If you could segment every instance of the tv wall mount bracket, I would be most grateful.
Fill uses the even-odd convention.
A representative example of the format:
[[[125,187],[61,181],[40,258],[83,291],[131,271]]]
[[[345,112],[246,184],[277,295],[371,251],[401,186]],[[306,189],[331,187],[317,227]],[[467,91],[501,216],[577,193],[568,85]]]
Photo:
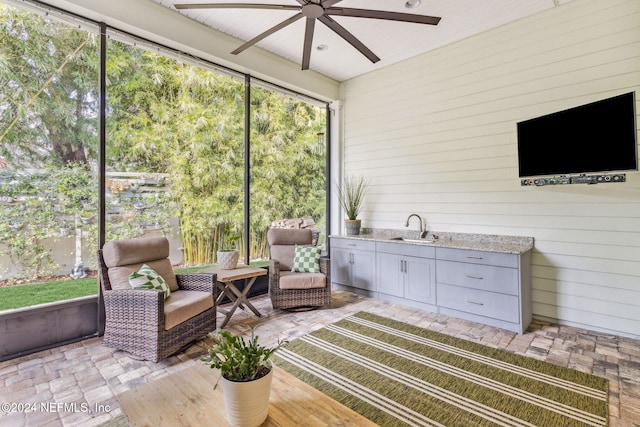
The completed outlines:
[[[583,174],[576,176],[566,176],[564,175],[547,178],[526,178],[521,180],[521,186],[538,186],[555,185],[578,184],[618,183],[621,182],[626,182],[626,174],[615,173],[617,174],[605,174],[587,175]]]

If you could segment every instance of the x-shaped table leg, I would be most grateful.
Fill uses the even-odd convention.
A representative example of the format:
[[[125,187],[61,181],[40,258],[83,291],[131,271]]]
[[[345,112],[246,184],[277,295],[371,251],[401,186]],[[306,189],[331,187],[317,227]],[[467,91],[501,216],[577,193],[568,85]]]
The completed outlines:
[[[242,292],[238,290],[233,281],[223,282],[218,281],[217,283],[220,290],[222,291],[218,297],[216,303],[220,304],[225,295],[234,303],[233,305],[225,315],[225,318],[220,328],[224,328],[230,319],[232,315],[238,307],[244,309],[243,304],[250,308],[256,316],[261,317],[261,315],[257,309],[252,305],[246,297],[257,277],[251,277],[247,282]]]

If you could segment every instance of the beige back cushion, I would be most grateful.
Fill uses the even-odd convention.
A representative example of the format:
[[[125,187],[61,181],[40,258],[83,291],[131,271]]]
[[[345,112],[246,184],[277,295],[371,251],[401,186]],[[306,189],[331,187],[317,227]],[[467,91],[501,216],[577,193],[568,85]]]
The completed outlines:
[[[169,257],[169,241],[164,237],[147,237],[142,238],[117,240],[106,242],[103,248],[103,256],[107,268],[112,289],[131,289],[128,279],[131,273],[138,270],[145,263],[162,276],[169,286],[172,292],[179,289]]]
[[[271,258],[280,261],[280,270],[290,271],[292,266],[295,252],[295,245],[310,245],[312,242],[312,231],[309,229],[290,229],[270,228],[267,234],[267,238],[270,248],[270,254]]]

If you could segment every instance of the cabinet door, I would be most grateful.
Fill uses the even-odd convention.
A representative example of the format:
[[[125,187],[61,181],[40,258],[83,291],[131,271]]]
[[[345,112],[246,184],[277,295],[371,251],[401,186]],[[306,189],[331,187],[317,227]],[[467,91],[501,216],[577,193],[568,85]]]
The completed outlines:
[[[404,271],[403,273],[404,260],[402,256],[386,253],[377,253],[377,288],[378,292],[399,297],[404,297]]]
[[[435,259],[411,257],[405,257],[405,298],[429,304],[436,304]]]
[[[375,278],[374,274],[375,270],[375,252],[356,250],[351,250],[352,258],[352,281],[351,286],[368,290],[375,291]]]
[[[331,248],[331,278],[332,282],[344,285],[351,286],[351,279],[352,275],[351,270],[351,251],[339,248]]]

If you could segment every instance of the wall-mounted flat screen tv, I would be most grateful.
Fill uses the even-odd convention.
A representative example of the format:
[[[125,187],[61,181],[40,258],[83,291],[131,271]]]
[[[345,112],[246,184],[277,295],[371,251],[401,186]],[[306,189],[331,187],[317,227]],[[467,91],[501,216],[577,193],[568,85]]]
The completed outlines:
[[[547,175],[561,175],[634,170],[638,170],[637,136],[635,105],[635,91],[535,118],[517,123],[519,177],[529,177]]]

